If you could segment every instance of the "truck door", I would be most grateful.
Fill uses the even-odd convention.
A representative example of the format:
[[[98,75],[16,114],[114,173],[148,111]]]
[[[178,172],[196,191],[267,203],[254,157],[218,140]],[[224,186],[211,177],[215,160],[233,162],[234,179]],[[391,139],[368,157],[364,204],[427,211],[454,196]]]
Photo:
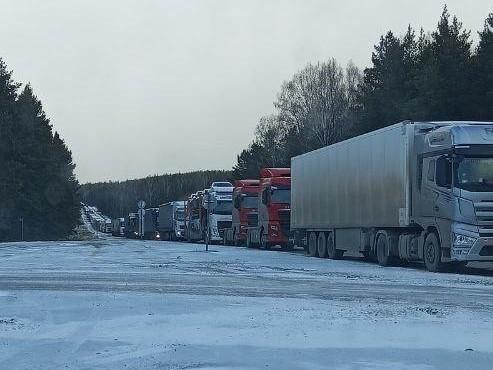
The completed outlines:
[[[439,156],[436,160],[435,182],[437,194],[437,198],[434,205],[434,209],[435,217],[444,220],[451,220],[453,216],[453,199],[451,190],[452,184],[452,166],[451,162],[447,156]]]
[[[423,161],[422,171],[421,194],[421,200],[420,205],[421,211],[421,215],[427,217],[435,217],[436,212],[435,209],[435,204],[438,198],[438,194],[435,190],[435,182],[436,162],[436,158],[424,158]]]

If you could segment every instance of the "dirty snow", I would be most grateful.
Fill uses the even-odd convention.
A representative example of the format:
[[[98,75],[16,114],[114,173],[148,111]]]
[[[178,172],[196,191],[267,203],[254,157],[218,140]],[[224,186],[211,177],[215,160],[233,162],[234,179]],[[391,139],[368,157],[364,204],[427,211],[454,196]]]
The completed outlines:
[[[493,278],[488,270],[483,275],[441,274],[428,273],[418,266],[386,268],[356,260],[333,261],[310,258],[298,252],[290,253],[215,246],[206,254],[203,245],[165,242],[148,242],[108,239],[82,242],[20,243],[0,244],[0,369],[262,369],[490,369],[493,362]]]

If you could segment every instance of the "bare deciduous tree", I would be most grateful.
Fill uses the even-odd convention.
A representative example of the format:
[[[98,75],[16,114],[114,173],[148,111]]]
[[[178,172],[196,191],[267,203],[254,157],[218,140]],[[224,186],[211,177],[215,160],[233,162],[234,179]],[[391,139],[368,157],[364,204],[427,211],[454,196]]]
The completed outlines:
[[[350,112],[356,101],[357,86],[361,80],[361,74],[355,65],[350,62],[345,71],[333,58],[327,62],[307,65],[304,69],[294,75],[292,79],[283,84],[275,105],[279,112],[278,117],[280,125],[286,132],[290,132],[298,138],[300,147],[298,151],[303,152],[331,144],[342,139],[351,125],[351,116]]]

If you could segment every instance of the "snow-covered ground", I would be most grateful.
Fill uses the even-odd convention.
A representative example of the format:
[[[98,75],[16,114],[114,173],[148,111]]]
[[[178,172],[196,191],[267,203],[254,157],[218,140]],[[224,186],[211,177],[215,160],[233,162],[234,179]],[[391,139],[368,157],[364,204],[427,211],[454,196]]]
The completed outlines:
[[[302,254],[216,246],[206,254],[203,245],[182,243],[130,241],[111,239],[81,242],[23,243],[0,244],[0,369],[366,369],[493,369],[493,278],[488,271],[485,276],[429,273],[418,267],[386,268],[355,260],[332,261],[306,257]]]

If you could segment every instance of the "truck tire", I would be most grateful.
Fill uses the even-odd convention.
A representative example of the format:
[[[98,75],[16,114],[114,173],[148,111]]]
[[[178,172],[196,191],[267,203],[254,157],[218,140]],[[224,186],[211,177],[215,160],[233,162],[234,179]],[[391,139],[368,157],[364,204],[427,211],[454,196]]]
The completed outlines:
[[[390,266],[391,264],[392,259],[390,255],[390,252],[387,238],[385,234],[379,234],[377,239],[376,246],[376,252],[378,264],[382,266]]]
[[[310,232],[309,236],[308,245],[308,255],[312,257],[318,256],[317,255],[318,251],[317,250],[317,234],[314,232]]]
[[[294,249],[294,244],[292,242],[288,241],[288,242],[282,245],[281,244],[281,249],[284,251],[293,251]]]
[[[260,241],[260,247],[264,249],[270,249],[271,245],[270,244],[266,239],[266,235],[265,237],[263,230],[261,230],[259,235]]]
[[[326,245],[327,240],[324,232],[320,232],[317,239],[317,248],[318,256],[321,258],[326,258],[327,256],[327,243]]]
[[[441,260],[441,248],[439,240],[437,236],[434,232],[430,232],[426,237],[424,244],[424,256],[423,256],[425,264],[426,269],[431,272],[442,272],[445,268],[445,264]]]
[[[345,251],[341,250],[337,250],[336,247],[334,240],[334,237],[332,232],[330,232],[327,237],[327,255],[329,259],[337,260],[342,258]]]
[[[249,248],[254,248],[254,244],[252,242],[251,238],[251,234],[248,230],[247,234],[246,247]]]

